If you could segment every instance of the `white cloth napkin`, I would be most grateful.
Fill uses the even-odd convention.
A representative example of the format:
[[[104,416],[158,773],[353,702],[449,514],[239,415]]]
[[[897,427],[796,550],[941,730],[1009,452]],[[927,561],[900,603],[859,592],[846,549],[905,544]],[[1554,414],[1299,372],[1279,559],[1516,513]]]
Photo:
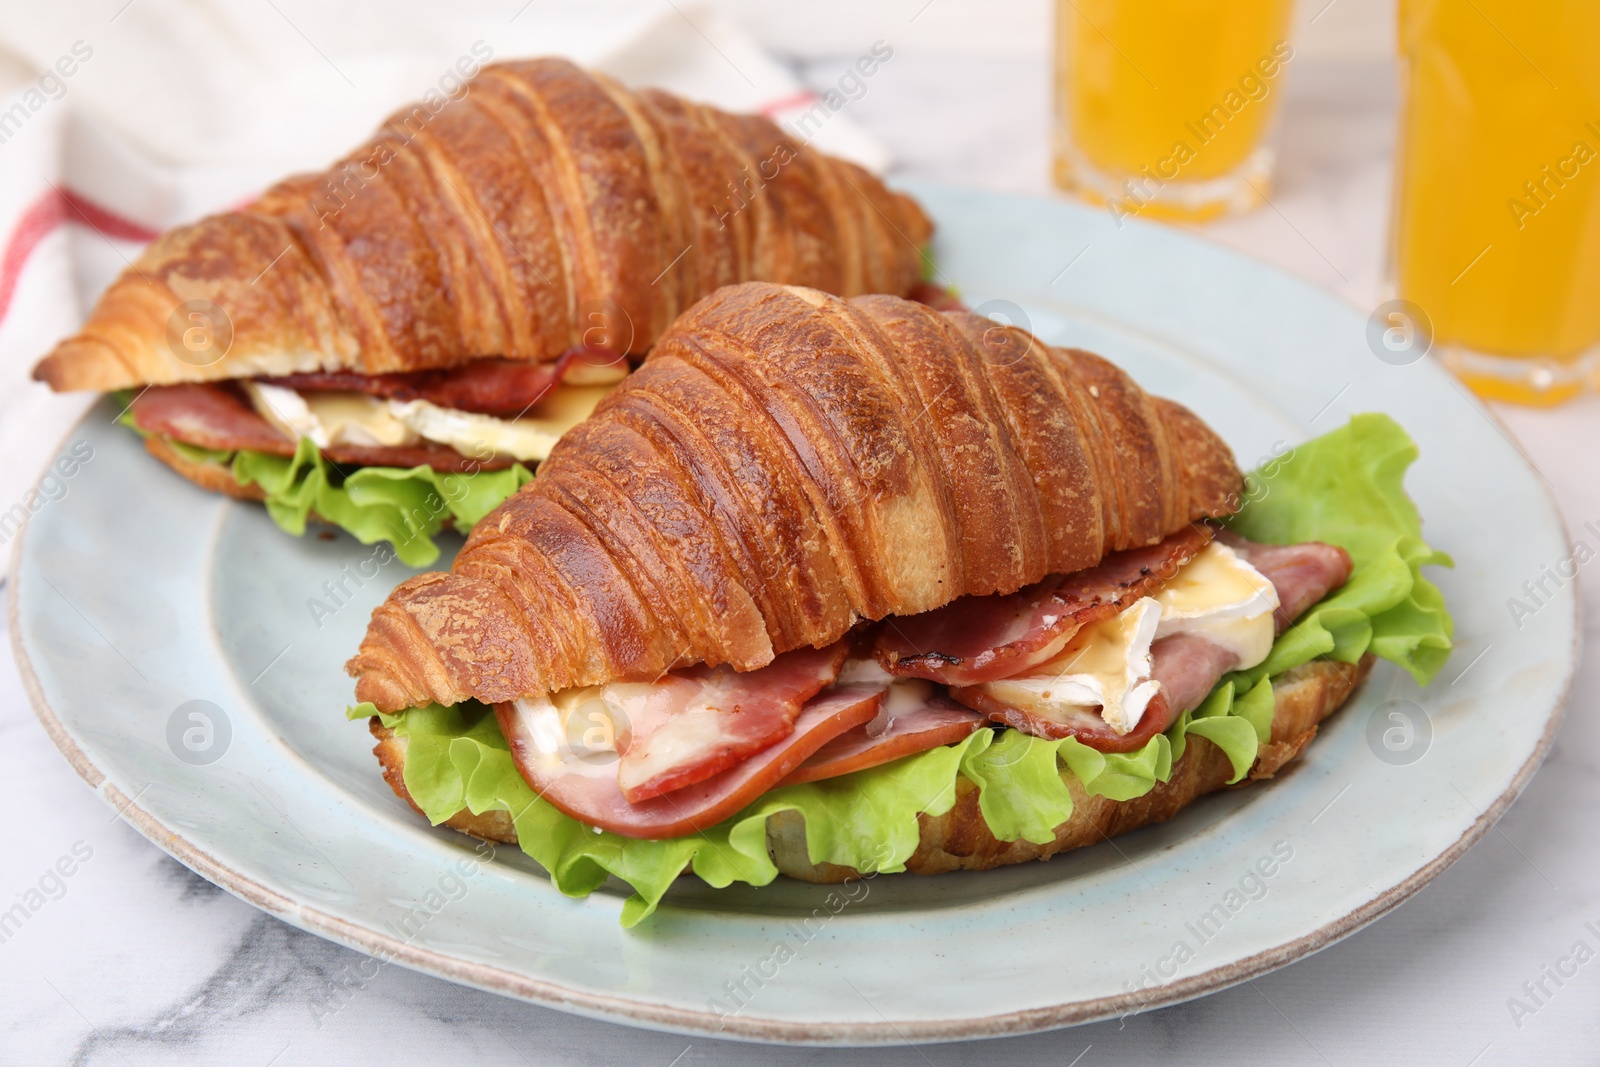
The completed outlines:
[[[435,90],[450,91],[457,63],[560,53],[632,85],[653,85],[734,110],[760,112],[781,122],[804,113],[816,101],[794,74],[720,13],[707,7],[668,0],[602,0],[584,3],[506,2],[267,0],[245,4],[198,0],[106,0],[93,7],[0,0],[0,515],[24,501],[42,467],[92,397],[53,394],[27,377],[34,362],[81,321],[96,296],[156,232],[245,200],[272,182],[297,170],[319,169],[363,140],[391,110]],[[845,115],[832,115],[805,140],[879,171],[889,162],[884,148]]]

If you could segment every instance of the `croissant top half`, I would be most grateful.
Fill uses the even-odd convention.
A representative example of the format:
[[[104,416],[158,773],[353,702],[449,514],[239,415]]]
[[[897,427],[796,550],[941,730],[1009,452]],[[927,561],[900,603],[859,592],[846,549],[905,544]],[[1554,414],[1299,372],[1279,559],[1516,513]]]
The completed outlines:
[[[764,117],[731,115],[657,90],[634,91],[561,60],[543,59],[486,66],[452,101],[420,104],[394,115],[372,139],[324,173],[289,178],[248,207],[171,230],[149,247],[104,294],[80,333],[60,343],[33,371],[57,390],[95,389],[341,369],[377,373],[441,367],[489,356],[544,362],[581,343],[641,354],[680,312],[721,285],[755,279],[801,284],[847,295],[871,292],[910,293],[932,226],[916,204],[850,163],[804,149]]]
[[[1186,407],[1147,394],[1111,363],[1085,352],[1050,347],[1018,329],[880,294],[845,301],[811,289],[751,283],[723,288],[691,309],[663,335],[643,365],[558,445],[532,481],[475,527],[449,573],[422,574],[400,585],[376,611],[351,671],[359,698],[387,711],[474,698],[491,702],[618,679],[653,679],[670,668],[702,662],[754,670],[782,651],[837,641],[857,620],[927,611],[966,594],[1003,592],[1097,563],[1106,553],[1156,542],[1190,522],[1235,510],[1242,478],[1226,445]]]

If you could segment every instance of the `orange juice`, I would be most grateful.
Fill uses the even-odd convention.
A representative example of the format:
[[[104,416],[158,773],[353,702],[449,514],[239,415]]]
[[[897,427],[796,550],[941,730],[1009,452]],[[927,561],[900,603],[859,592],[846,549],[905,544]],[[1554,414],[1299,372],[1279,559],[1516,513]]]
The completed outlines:
[[[1397,292],[1431,319],[1435,347],[1473,387],[1485,395],[1536,403],[1554,403],[1583,389],[1600,342],[1600,4],[1592,0],[1400,0],[1400,36],[1405,78],[1392,248]]]
[[[1057,113],[1056,176],[1058,184],[1129,213],[1142,212],[1161,217],[1204,218],[1258,203],[1270,179],[1271,157],[1263,142],[1280,96],[1284,70],[1294,53],[1287,40],[1292,0],[1057,0]]]

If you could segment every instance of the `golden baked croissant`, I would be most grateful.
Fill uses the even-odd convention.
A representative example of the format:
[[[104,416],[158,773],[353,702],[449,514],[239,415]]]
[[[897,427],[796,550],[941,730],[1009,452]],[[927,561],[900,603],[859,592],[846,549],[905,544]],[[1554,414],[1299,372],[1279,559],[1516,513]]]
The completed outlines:
[[[798,283],[847,294],[932,292],[919,278],[931,225],[917,205],[852,164],[804,149],[764,118],[728,114],[655,90],[634,91],[557,59],[487,66],[455,99],[400,111],[368,142],[326,172],[284,180],[247,207],[174,229],[152,244],[106,292],[79,333],[59,344],[33,371],[57,390],[123,390],[123,417],[157,459],[205,489],[263,503],[280,527],[300,535],[310,517],[341,526],[365,544],[388,539],[404,563],[425,566],[439,555],[432,536],[446,525],[464,531],[524,481],[562,433],[586,416],[679,312],[722,284],[755,278]]]
[[[613,874],[635,887],[621,921],[644,919],[685,869],[718,886],[790,876],[828,882],[879,872],[973,870],[1043,858],[1170,816],[1206,792],[1272,775],[1297,756],[1367,674],[1374,652],[1406,664],[1425,682],[1438,665],[1357,639],[1335,650],[1318,628],[1375,602],[1361,591],[1303,619],[1356,573],[1414,574],[1394,549],[1374,553],[1370,523],[1385,524],[1394,547],[1420,536],[1409,502],[1377,478],[1410,443],[1380,415],[1302,446],[1279,479],[1287,492],[1242,504],[1242,480],[1224,443],[1183,406],[1148,395],[1111,364],[978,317],[881,295],[843,299],[804,288],[749,282],[708,296],[665,333],[644,363],[556,448],[533,480],[477,525],[450,570],[406,581],[375,611],[359,652],[348,664],[389,786],[429,821],[521,847],[569,895],[585,895]],[[1424,609],[1438,594],[1414,577],[1414,637],[1447,647],[1449,621]],[[1367,519],[1358,536],[1335,498],[1387,497],[1392,519]]]
[[[1088,353],[1049,347],[1026,333],[967,313],[944,313],[888,295],[840,299],[812,289],[751,283],[724,288],[692,309],[663,334],[644,364],[558,445],[532,481],[476,527],[449,572],[421,575],[399,586],[376,612],[359,653],[349,663],[359,698],[387,711],[474,698],[490,703],[621,679],[650,680],[677,666],[727,664],[742,672],[766,665],[780,652],[835,643],[859,620],[930,611],[961,596],[1011,592],[1045,577],[1090,568],[1111,552],[1157,543],[1197,520],[1228,514],[1238,506],[1241,477],[1225,444],[1185,407],[1147,394],[1116,367]]]
[[[420,104],[395,115],[371,140],[324,173],[285,180],[248,207],[177,228],[153,243],[107,291],[78,335],[61,342],[33,373],[57,390],[94,390],[340,370],[371,374],[446,367],[485,357],[542,363],[597,337],[620,353],[642,353],[681,311],[722,284],[755,279],[801,284],[847,295],[871,292],[908,293],[917,282],[931,225],[916,204],[852,164],[804,149],[764,118],[727,114],[653,89],[635,92],[559,59],[489,65],[467,84],[465,94],[435,112]],[[191,324],[176,312],[192,300],[220,306],[228,323],[202,322],[206,329],[232,330],[224,354],[191,355],[179,341]]]

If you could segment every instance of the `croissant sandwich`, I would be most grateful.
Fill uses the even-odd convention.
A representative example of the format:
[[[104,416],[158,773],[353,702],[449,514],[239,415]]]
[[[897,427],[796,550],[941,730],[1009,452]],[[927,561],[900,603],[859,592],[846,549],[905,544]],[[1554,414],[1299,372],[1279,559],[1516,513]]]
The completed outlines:
[[[844,300],[807,288],[751,283],[719,289],[668,328],[639,368],[558,444],[532,480],[474,528],[450,571],[408,579],[376,611],[350,670],[389,786],[431,821],[527,850],[565,893],[586,894],[614,874],[634,886],[622,919],[641,920],[686,869],[715,885],[764,884],[780,873],[824,883],[876,872],[981,869],[1050,855],[1170,816],[1203,793],[1278,773],[1383,655],[1427,681],[1449,655],[1451,622],[1420,566],[1447,560],[1427,547],[1399,479],[1416,450],[1394,422],[1373,414],[1295,450],[1246,481],[1223,440],[1184,406],[1146,393],[1110,362],[977,317],[879,294]]]
[[[80,333],[62,342],[33,369],[55,390],[129,391],[124,420],[144,436],[148,451],[205,488],[266,502],[280,525],[301,533],[309,513],[345,527],[367,542],[390,538],[406,562],[427,563],[438,556],[430,537],[445,523],[465,528],[517,488],[564,430],[586,415],[680,312],[721,285],[755,279],[806,285],[845,295],[916,291],[932,226],[916,204],[850,163],[805,149],[764,118],[728,114],[657,90],[634,91],[558,59],[488,65],[454,99],[417,105],[392,116],[373,138],[324,173],[289,178],[246,207],[171,230],[149,247],[104,294]]]

